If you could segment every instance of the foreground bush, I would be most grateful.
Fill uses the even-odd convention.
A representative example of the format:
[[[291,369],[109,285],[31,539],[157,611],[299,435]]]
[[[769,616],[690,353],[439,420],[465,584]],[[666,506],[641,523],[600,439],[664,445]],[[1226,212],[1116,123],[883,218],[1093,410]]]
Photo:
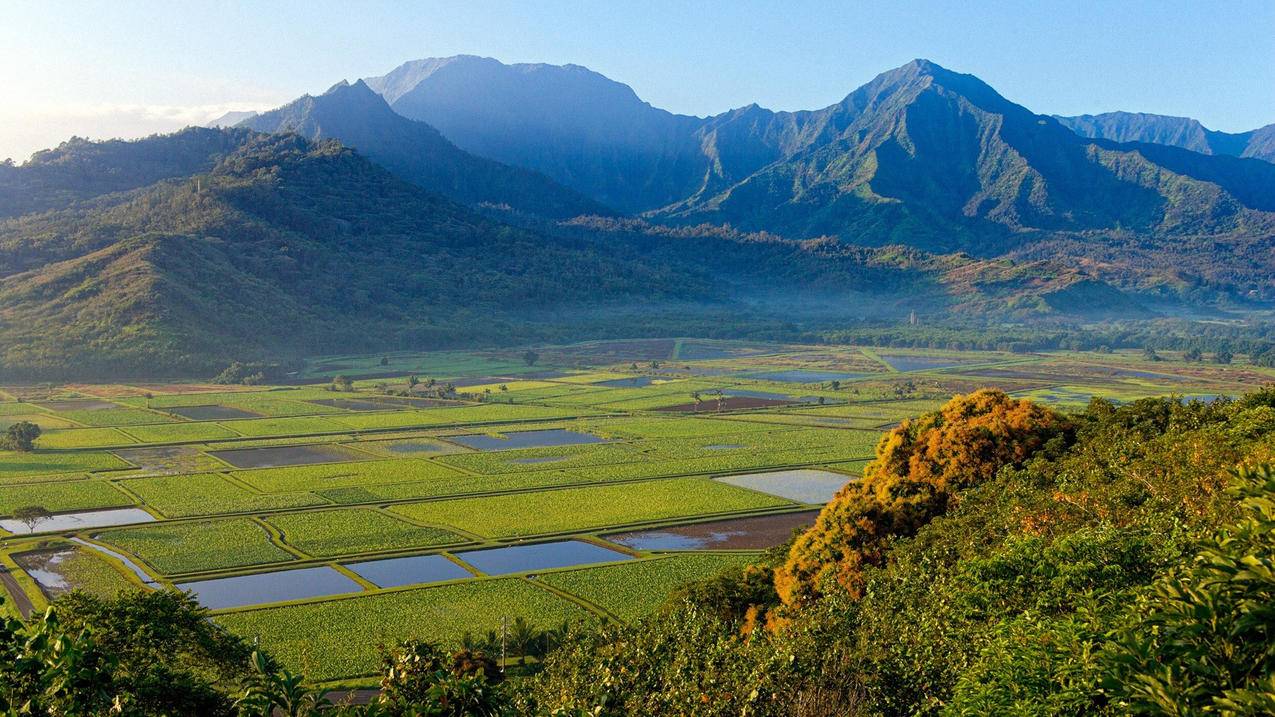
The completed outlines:
[[[818,597],[826,580],[834,579],[853,594],[861,590],[864,568],[883,563],[888,537],[913,535],[920,527],[947,510],[950,501],[958,491],[990,478],[1003,466],[1020,464],[1053,439],[1061,439],[1070,426],[1060,414],[1026,400],[1014,400],[998,390],[987,389],[951,399],[941,410],[901,424],[883,436],[877,447],[875,460],[865,469],[862,481],[848,483],[820,514],[814,527],[795,541],[788,560],[776,573],[776,589],[787,606],[803,605]]]

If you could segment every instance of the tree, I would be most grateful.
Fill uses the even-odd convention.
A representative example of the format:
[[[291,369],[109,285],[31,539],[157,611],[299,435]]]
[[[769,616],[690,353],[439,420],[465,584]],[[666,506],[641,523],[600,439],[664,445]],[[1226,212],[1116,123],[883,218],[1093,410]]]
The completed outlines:
[[[1228,365],[1233,361],[1233,354],[1228,350],[1223,349],[1216,352],[1214,357],[1214,361],[1219,364]]]
[[[414,389],[420,382],[419,376],[412,374],[407,378],[409,389]]]
[[[539,631],[522,617],[518,616],[514,619],[509,631],[510,648],[519,658],[519,664],[525,664],[526,657],[534,654],[536,643],[539,639],[540,635]]]
[[[24,524],[28,527],[29,532],[34,533],[37,526],[41,523],[52,518],[52,514],[47,509],[42,506],[24,506],[14,510],[12,516],[16,519]]]
[[[865,468],[863,480],[848,482],[821,512],[814,526],[795,541],[785,564],[776,571],[776,589],[787,606],[805,605],[820,594],[824,579],[834,579],[854,596],[861,588],[864,568],[882,563],[890,537],[911,535],[935,516],[942,515],[956,492],[993,477],[1003,465],[1020,465],[1053,439],[1064,437],[1071,430],[1068,421],[1050,409],[1024,399],[1014,400],[999,390],[985,389],[954,397],[937,412],[904,422],[879,439],[875,460]]]
[[[332,379],[331,388],[334,391],[349,392],[353,390],[353,383],[351,379],[343,375],[337,375]]]
[[[0,448],[22,452],[29,452],[34,450],[34,442],[41,434],[41,428],[34,423],[27,421],[19,421],[9,426],[4,436],[0,441]]]
[[[379,363],[380,366],[388,366],[390,363],[390,359],[386,356],[381,356]]]
[[[1162,361],[1162,359],[1154,348],[1150,346],[1146,346],[1143,350],[1143,355],[1144,359],[1152,361]]]
[[[838,380],[834,380],[830,381],[830,386],[833,391],[839,391],[842,383]]]
[[[539,354],[532,350],[529,349],[522,354],[522,358],[528,367],[533,366],[540,358]]]
[[[1201,361],[1203,357],[1201,352],[1197,348],[1192,348],[1184,352],[1183,357],[1184,361],[1189,362],[1196,362]]]

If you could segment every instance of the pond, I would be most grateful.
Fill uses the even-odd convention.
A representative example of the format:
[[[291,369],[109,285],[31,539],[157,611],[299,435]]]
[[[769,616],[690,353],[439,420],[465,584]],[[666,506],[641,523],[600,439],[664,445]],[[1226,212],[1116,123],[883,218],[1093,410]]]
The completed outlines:
[[[854,478],[850,476],[829,471],[810,469],[791,470],[753,473],[721,477],[714,479],[721,482],[758,491],[802,503],[813,504],[828,503],[839,489]]]
[[[66,399],[62,400],[36,401],[32,403],[48,410],[55,411],[88,411],[105,410],[121,408],[119,404],[99,399]]]
[[[603,536],[608,540],[633,549],[654,551],[665,550],[741,549],[760,550],[783,544],[791,537],[794,529],[812,524],[820,511],[803,511],[801,512],[731,519],[651,530],[621,533]]]
[[[473,577],[472,573],[441,555],[419,555],[407,557],[390,558],[345,564],[347,568],[380,587],[387,588],[415,584],[425,584]]]
[[[75,547],[49,551],[45,550],[18,554],[13,556],[17,565],[33,578],[44,593],[52,598],[74,589],[71,581],[61,568],[64,563],[72,559],[79,552]]]
[[[543,570],[589,564],[632,560],[632,556],[582,541],[570,540],[461,552],[454,555],[487,575],[496,575]]]
[[[321,445],[301,445],[297,446],[278,446],[242,449],[213,451],[208,451],[208,454],[226,462],[236,468],[259,468],[352,461],[356,459],[352,454],[331,446]]]
[[[11,533],[20,534],[35,532],[61,532],[84,529],[152,522],[157,519],[147,511],[137,508],[115,509],[79,512],[55,515],[38,523],[33,531],[20,521],[13,519],[0,519],[0,527]]]
[[[511,432],[499,437],[483,434],[456,435],[446,437],[451,441],[481,451],[493,451],[511,449],[601,443],[607,441],[599,436],[563,429],[538,430]]]
[[[835,380],[844,381],[865,377],[870,374],[798,369],[790,369],[748,374],[748,378],[752,379],[794,383],[822,383]]]
[[[222,609],[359,592],[364,590],[357,582],[331,567],[323,566],[212,579],[175,584],[175,589],[191,592],[200,604],[209,609]]]
[[[326,407],[343,409],[357,412],[393,410],[402,407],[375,400],[337,398],[331,399],[316,399],[308,401],[309,403]]]
[[[366,444],[369,448],[383,450],[395,454],[439,453],[444,450],[444,445],[433,441],[418,439],[399,439],[401,440],[379,441]],[[453,451],[458,450],[452,447]]]

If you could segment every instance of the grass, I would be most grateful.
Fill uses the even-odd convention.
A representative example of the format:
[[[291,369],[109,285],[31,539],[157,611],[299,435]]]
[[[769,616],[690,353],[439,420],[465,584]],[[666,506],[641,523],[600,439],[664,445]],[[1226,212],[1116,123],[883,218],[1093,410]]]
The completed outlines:
[[[26,506],[41,506],[52,512],[64,512],[128,506],[133,505],[133,501],[106,481],[96,480],[74,480],[62,482],[44,482],[0,487],[0,515],[11,515],[15,509]]]
[[[544,583],[583,598],[625,621],[635,620],[653,612],[668,600],[671,593],[685,583],[713,576],[728,568],[750,564],[757,559],[753,554],[699,554],[689,553],[666,557],[584,569],[545,573],[538,578]]]
[[[675,479],[627,485],[581,487],[558,490],[397,505],[390,510],[422,523],[454,528],[489,537],[515,537],[607,527],[611,525],[652,521],[678,517],[790,505],[788,501],[701,479]]]
[[[163,574],[169,575],[241,567],[293,560],[294,556],[272,543],[265,528],[249,518],[228,519],[177,523],[158,523],[101,532],[97,537],[134,555]]]
[[[511,620],[519,615],[542,629],[589,616],[581,607],[516,577],[381,593],[359,597],[224,613],[215,617],[215,621],[249,640],[259,637],[262,645],[292,670],[301,672],[314,681],[370,675],[379,669],[379,646],[417,637],[455,648],[464,632],[480,633],[499,629],[502,617]]]
[[[29,453],[0,451],[0,481],[7,478],[43,474],[83,472],[128,468],[128,463],[106,452],[54,452],[39,450]]]
[[[367,552],[434,546],[465,541],[462,537],[444,530],[417,526],[373,509],[345,509],[284,514],[270,517],[267,522],[280,530],[286,543],[314,557],[329,557]]]
[[[131,479],[120,484],[140,497],[149,505],[168,517],[187,517],[321,505],[327,502],[318,496],[305,492],[262,494],[251,491],[215,473],[202,473]]]

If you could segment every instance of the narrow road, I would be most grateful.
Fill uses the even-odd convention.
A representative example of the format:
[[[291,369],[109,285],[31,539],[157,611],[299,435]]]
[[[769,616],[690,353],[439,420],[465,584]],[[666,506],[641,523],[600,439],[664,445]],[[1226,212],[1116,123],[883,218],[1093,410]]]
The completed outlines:
[[[0,579],[23,618],[29,618],[34,608],[33,604],[16,580],[9,572],[7,568],[0,566]]]

